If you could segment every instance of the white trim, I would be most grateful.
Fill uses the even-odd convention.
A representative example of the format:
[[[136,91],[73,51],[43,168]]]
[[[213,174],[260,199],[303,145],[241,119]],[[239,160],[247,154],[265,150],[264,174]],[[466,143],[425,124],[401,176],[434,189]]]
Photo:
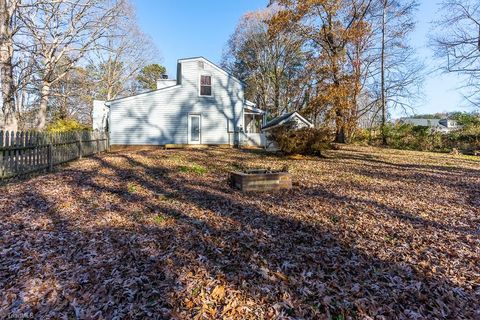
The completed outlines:
[[[297,112],[294,112],[294,114],[292,114],[292,116],[295,115],[307,125],[308,127],[313,128],[314,125],[309,121],[303,117]]]
[[[199,97],[208,98],[212,98],[214,97],[213,90],[213,78],[212,74],[206,71],[202,71],[199,73],[198,80],[198,95]],[[210,83],[211,90],[211,94],[209,95],[202,95],[201,92],[201,77],[204,76],[210,76],[210,80],[211,84]]]
[[[253,111],[255,113],[265,114],[266,112],[263,110],[255,107],[249,106],[244,106],[244,109],[251,111]]]
[[[201,114],[197,113],[189,113],[188,116],[187,127],[187,140],[188,144],[201,144],[202,136],[202,118]],[[198,117],[199,121],[199,137],[198,141],[192,141],[191,138],[191,118],[193,117]]]

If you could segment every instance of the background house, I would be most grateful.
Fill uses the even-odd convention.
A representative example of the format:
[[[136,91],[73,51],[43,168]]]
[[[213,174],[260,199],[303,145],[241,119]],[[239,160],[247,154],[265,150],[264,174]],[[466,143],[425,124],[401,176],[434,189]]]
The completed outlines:
[[[427,118],[401,118],[397,123],[405,124],[409,124],[415,126],[429,127],[438,132],[447,133],[451,131],[455,130],[459,128],[457,121],[448,119],[432,118],[433,119]]]

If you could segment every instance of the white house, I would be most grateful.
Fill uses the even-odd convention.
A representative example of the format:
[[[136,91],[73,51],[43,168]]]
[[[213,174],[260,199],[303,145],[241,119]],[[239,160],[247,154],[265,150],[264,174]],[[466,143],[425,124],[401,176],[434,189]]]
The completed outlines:
[[[401,118],[398,123],[409,124],[415,126],[428,127],[437,132],[444,133],[448,133],[455,130],[461,128],[455,120],[445,119],[438,119],[416,118]]]
[[[265,112],[257,108],[254,103],[247,101],[244,96],[245,84],[216,65],[203,57],[198,57],[177,60],[177,80],[161,79],[157,81],[157,89],[131,96],[108,101],[95,101],[93,111],[93,128],[99,130],[108,129],[111,146],[145,146],[174,144],[179,145],[249,145],[262,146],[266,143],[261,128],[265,121]]]

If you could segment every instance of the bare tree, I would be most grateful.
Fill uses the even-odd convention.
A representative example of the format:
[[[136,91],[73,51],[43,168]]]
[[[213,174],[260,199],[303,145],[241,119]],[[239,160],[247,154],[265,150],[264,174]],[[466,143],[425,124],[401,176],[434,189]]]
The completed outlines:
[[[14,67],[13,61],[14,55],[14,43],[13,39],[15,34],[18,30],[18,26],[16,22],[17,14],[20,4],[20,0],[0,0],[0,76],[1,86],[3,121],[1,127],[6,130],[17,130],[17,117],[15,105],[15,83],[13,71]]]
[[[224,53],[222,64],[234,74],[249,84],[246,94],[249,99],[257,103],[258,107],[266,110],[273,115],[278,115],[284,112],[298,110],[305,106],[309,83],[305,67],[306,55],[302,50],[302,40],[294,34],[279,32],[268,34],[268,21],[279,9],[273,5],[266,9],[248,13],[242,17],[235,31],[229,40],[227,47]]]
[[[380,104],[381,112],[381,129],[382,141],[385,146],[387,144],[386,131],[385,133],[386,123],[386,103],[385,80],[385,69],[386,47],[386,32],[387,27],[386,20],[388,4],[388,0],[382,0],[381,9],[382,7],[381,30],[381,51],[380,55],[381,65],[381,71],[380,69],[381,77],[380,81],[381,83],[381,100]]]
[[[376,0],[371,6],[366,18],[371,29],[366,39],[367,43],[363,46],[359,60],[362,67],[361,107],[357,107],[359,120],[364,126],[380,126],[383,143],[386,143],[386,126],[389,116],[394,109],[406,112],[412,110],[417,102],[422,96],[422,87],[424,75],[424,65],[418,58],[415,50],[409,43],[409,38],[415,26],[414,14],[418,4],[416,0]]]
[[[86,69],[80,66],[75,66],[66,73],[66,75],[52,85],[50,95],[48,112],[47,113],[49,119],[56,120],[63,120],[75,118],[78,121],[86,124],[91,122],[90,116],[92,103],[92,94],[95,84],[90,82],[88,76]],[[65,69],[59,69],[54,72],[57,73],[63,73]],[[62,63],[62,65],[66,65],[69,63]],[[68,57],[63,58],[68,60]]]
[[[436,56],[444,60],[442,68],[445,72],[456,73],[466,77],[466,81],[464,85],[468,90],[467,97],[475,106],[480,106],[480,2],[477,0],[446,0],[441,3],[440,9],[441,17],[434,24],[436,28],[436,33],[432,38]]]
[[[94,48],[96,42],[106,36],[107,32],[115,22],[115,18],[119,13],[119,8],[122,1],[96,0],[60,0],[54,1],[36,2],[20,15],[26,31],[23,35],[26,39],[23,49],[35,55],[36,67],[39,80],[40,101],[38,113],[38,121],[37,128],[41,130],[45,129],[47,112],[52,86],[65,77],[88,52]]]
[[[96,89],[94,93],[95,98],[108,100],[117,98],[117,97],[126,93],[134,93],[140,89],[135,86],[134,82],[135,78],[143,67],[153,62],[158,55],[158,50],[148,36],[141,31],[137,24],[134,9],[128,2],[123,2],[120,8],[120,13],[115,18],[114,23],[110,29],[105,32],[107,36],[98,41],[94,49],[88,56],[89,61],[88,70],[92,80],[96,85]]]
[[[400,108],[404,109],[412,108],[413,104],[420,95],[420,88],[423,81],[423,64],[419,62],[416,56],[415,51],[408,43],[410,35],[415,28],[414,13],[418,5],[417,0],[380,0],[377,7],[379,17],[375,19],[375,13],[373,16],[373,26],[378,25],[379,34],[377,37],[380,43],[379,54],[379,69],[380,73],[379,86],[379,110],[381,114],[381,134],[383,143],[387,144],[385,128],[389,109]]]

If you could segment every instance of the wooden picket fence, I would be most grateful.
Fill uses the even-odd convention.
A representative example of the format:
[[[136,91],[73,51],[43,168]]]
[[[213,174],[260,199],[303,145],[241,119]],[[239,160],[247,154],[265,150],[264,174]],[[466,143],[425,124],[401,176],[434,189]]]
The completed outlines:
[[[55,165],[61,164],[70,161],[101,152],[108,151],[109,146],[108,133],[104,132],[81,131],[64,133],[43,133],[23,131],[16,132],[4,131],[0,131],[0,179],[6,179],[26,174],[37,171],[47,170],[51,171]]]

